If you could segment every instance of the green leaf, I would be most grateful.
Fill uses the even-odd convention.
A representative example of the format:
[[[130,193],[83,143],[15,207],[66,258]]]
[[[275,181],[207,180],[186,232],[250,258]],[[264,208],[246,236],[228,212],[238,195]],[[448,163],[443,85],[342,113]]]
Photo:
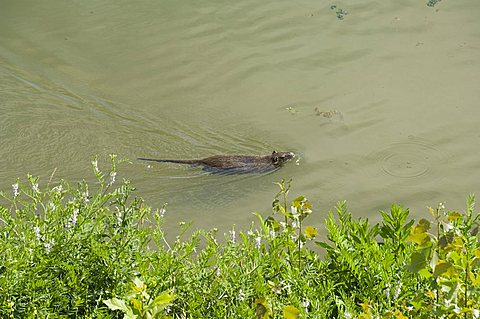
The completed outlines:
[[[283,308],[283,315],[284,319],[298,319],[300,316],[300,311],[296,308],[293,306],[289,305]]]
[[[452,264],[448,262],[443,260],[439,260],[436,264],[435,266],[433,275],[436,277],[437,277],[447,272],[452,265]]]
[[[459,219],[460,218],[462,218],[462,214],[458,212],[454,211],[455,212],[449,212],[448,215],[448,220],[452,222],[453,221],[455,221]]]
[[[144,283],[140,278],[136,277],[135,277],[133,281],[133,282],[135,286],[136,287],[137,287],[141,290],[147,289],[146,288],[146,287]]]
[[[452,233],[448,233],[443,236],[441,236],[438,240],[438,245],[439,247],[444,248],[449,244],[453,242],[453,235]]]
[[[464,243],[462,237],[458,236],[453,236],[452,241],[452,242],[447,245],[444,249],[446,250],[444,251],[455,251],[460,252],[462,251],[464,247]]]
[[[421,269],[425,269],[427,265],[426,256],[426,249],[423,249],[423,250],[412,253],[411,260],[409,264],[407,265],[407,269],[415,273],[419,273]]]
[[[423,219],[419,221],[418,225],[415,226],[410,229],[410,235],[408,236],[408,240],[417,244],[420,246],[423,246],[431,242],[429,235],[427,232],[429,230],[430,226],[430,222],[424,219]]]
[[[408,236],[408,240],[417,244],[420,246],[423,246],[429,243],[430,242],[430,238],[428,234],[426,233],[413,233]]]
[[[306,200],[306,197],[303,195],[301,195],[299,196],[292,201],[292,205],[294,203],[298,203],[302,202]]]
[[[404,315],[398,310],[396,310],[395,314],[395,318],[398,319],[407,319],[409,318]]]
[[[432,273],[426,268],[423,268],[418,271],[418,273],[419,275],[425,278],[427,278],[427,279],[432,277]]]
[[[174,295],[170,293],[172,292],[171,291],[167,291],[160,294],[160,295],[155,298],[151,305],[152,306],[159,306],[164,307],[168,305],[174,299]]]
[[[258,219],[263,230],[264,230],[264,234],[268,235],[269,233],[268,227],[266,226],[264,221],[263,220],[263,219],[259,213],[257,212],[253,212],[252,214],[256,216],[257,216]]]
[[[121,310],[126,313],[129,311],[129,308],[126,306],[125,301],[122,300],[117,298],[112,298],[108,300],[103,300],[103,304],[104,303],[112,310]]]
[[[135,298],[131,298],[130,301],[132,304],[134,309],[139,310],[137,311],[141,312],[143,311],[143,307],[142,302]]]
[[[256,319],[268,319],[270,314],[270,310],[267,303],[265,298],[264,297],[260,297],[255,300],[256,315]]]
[[[421,228],[422,232],[425,232],[429,230],[431,225],[430,221],[429,221],[425,219],[421,219],[419,222],[417,227]]]
[[[271,216],[270,216],[265,220],[265,224],[272,230],[277,231],[275,232],[279,231],[280,227],[280,226],[277,220]],[[269,230],[268,232],[265,234],[269,234]]]
[[[333,250],[334,248],[330,245],[324,242],[316,241],[315,244],[319,246],[328,250]]]
[[[125,314],[123,319],[137,319],[138,316],[136,315],[131,311],[130,311]]]
[[[293,216],[290,212],[286,211],[284,207],[280,205],[279,204],[278,208],[281,213],[285,216],[289,218],[292,218]]]

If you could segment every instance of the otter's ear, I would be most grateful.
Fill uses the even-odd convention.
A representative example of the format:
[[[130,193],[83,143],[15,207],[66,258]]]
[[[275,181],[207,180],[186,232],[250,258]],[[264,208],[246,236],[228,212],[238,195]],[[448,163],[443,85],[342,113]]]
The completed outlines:
[[[272,161],[273,165],[278,165],[280,162],[279,157],[277,156],[272,156]],[[272,153],[275,154],[276,154],[276,152]]]
[[[275,149],[272,153],[272,155],[278,154],[276,150]]]

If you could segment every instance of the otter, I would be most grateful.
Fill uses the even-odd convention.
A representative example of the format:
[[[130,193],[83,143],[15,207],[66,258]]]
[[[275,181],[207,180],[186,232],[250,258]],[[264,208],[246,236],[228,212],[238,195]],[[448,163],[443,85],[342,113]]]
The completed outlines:
[[[273,151],[272,155],[260,156],[228,155],[217,155],[201,159],[184,160],[170,159],[162,159],[138,158],[138,160],[160,162],[165,162],[203,166],[203,170],[213,173],[239,173],[262,172],[267,172],[276,170],[295,157],[294,152],[279,152]]]

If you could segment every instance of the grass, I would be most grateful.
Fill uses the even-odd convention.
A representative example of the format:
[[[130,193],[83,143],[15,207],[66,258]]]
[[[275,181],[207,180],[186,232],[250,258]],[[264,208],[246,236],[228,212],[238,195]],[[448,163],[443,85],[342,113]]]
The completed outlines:
[[[96,159],[91,163],[98,182],[93,189],[85,181],[72,186],[64,182],[39,188],[37,178],[30,176],[23,182],[18,181],[12,185],[12,192],[0,193],[4,203],[0,208],[0,317],[5,318],[376,318],[480,318],[480,248],[478,232],[480,218],[474,209],[474,196],[468,197],[466,212],[448,211],[441,205],[429,211],[431,220],[423,219],[416,223],[409,218],[409,210],[393,204],[389,212],[381,212],[383,220],[373,226],[368,220],[354,218],[345,202],[339,202],[325,220],[327,240],[319,242],[316,228],[308,223],[308,216],[313,213],[310,202],[303,195],[290,200],[291,181],[280,181],[271,214],[263,215],[256,212],[257,225],[244,232],[233,229],[221,241],[216,230],[196,230],[188,237],[189,224],[184,225],[173,243],[166,240],[162,226],[165,207],[153,212],[140,198],[134,196],[134,188],[129,181],[117,181],[117,159],[113,154],[107,174],[100,171]]]

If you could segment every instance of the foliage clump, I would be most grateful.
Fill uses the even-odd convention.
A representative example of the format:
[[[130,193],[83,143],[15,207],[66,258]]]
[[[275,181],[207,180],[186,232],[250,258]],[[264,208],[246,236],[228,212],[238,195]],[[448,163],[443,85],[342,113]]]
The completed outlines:
[[[112,155],[109,173],[101,173],[96,159],[92,163],[97,182],[92,188],[85,181],[72,188],[67,182],[49,183],[40,188],[38,179],[29,175],[25,185],[18,181],[12,185],[12,194],[0,193],[4,204],[0,206],[0,318],[241,318],[419,318],[446,317],[479,318],[480,272],[479,215],[474,213],[474,197],[468,197],[466,213],[446,211],[443,205],[430,210],[434,221],[421,220],[414,226],[407,209],[393,204],[389,212],[381,212],[382,222],[372,225],[365,219],[355,219],[344,202],[340,202],[325,220],[326,234],[306,222],[313,209],[308,199],[302,195],[289,200],[291,181],[281,181],[272,206],[274,211],[267,216],[255,212],[258,222],[246,232],[238,232],[233,228],[221,240],[217,230],[196,230],[187,236],[190,224],[182,224],[180,234],[173,242],[166,241],[162,226],[165,207],[154,212],[139,198],[133,196],[134,188],[129,181],[117,182],[116,157]]]

